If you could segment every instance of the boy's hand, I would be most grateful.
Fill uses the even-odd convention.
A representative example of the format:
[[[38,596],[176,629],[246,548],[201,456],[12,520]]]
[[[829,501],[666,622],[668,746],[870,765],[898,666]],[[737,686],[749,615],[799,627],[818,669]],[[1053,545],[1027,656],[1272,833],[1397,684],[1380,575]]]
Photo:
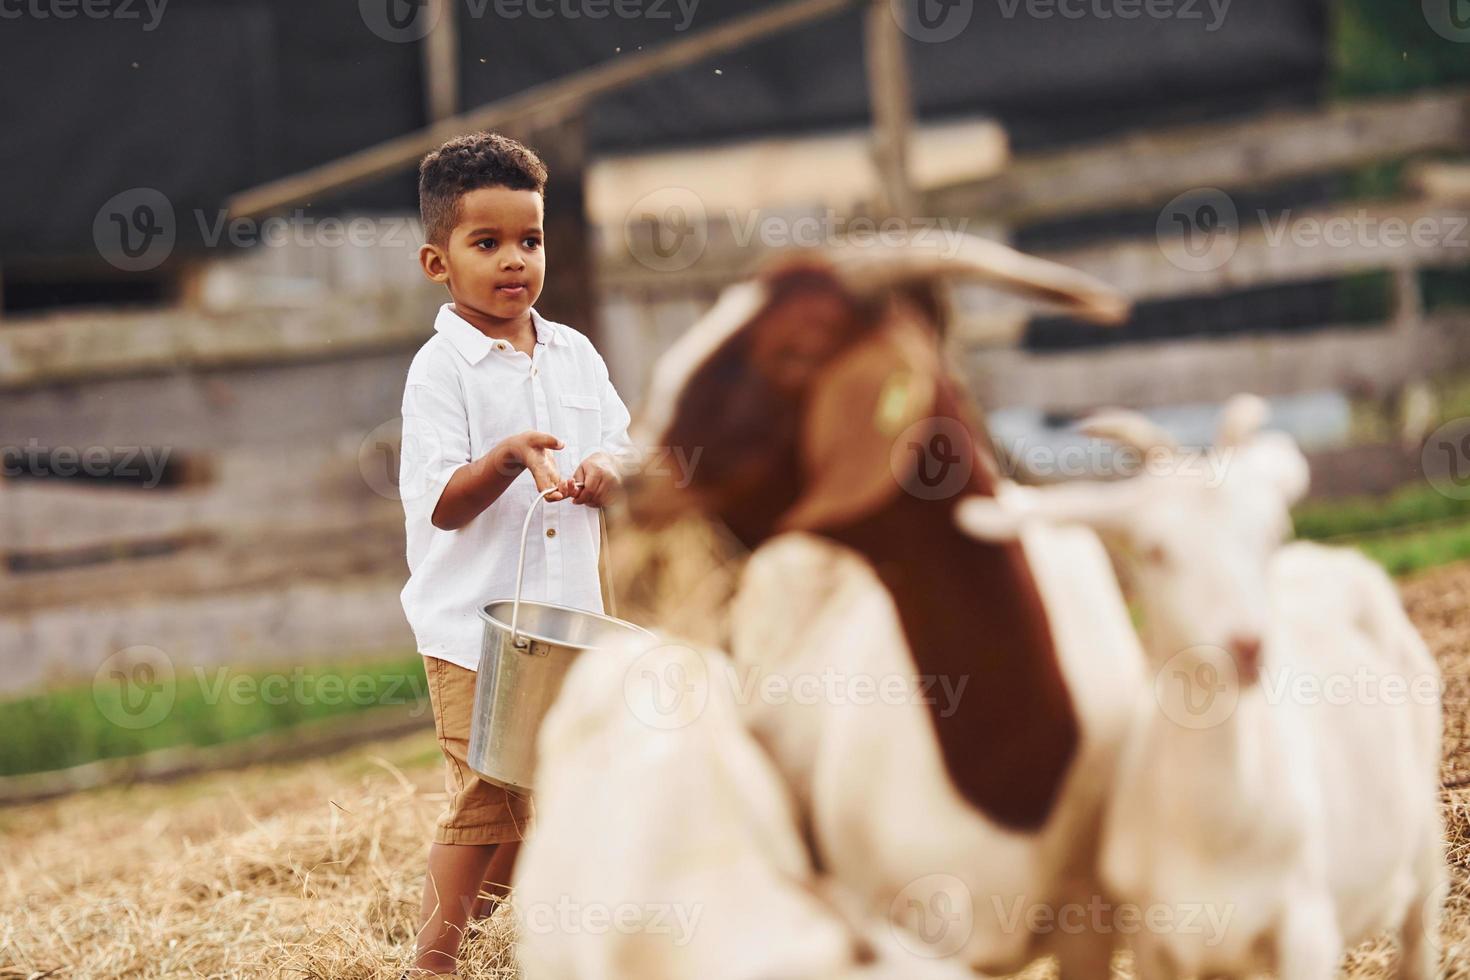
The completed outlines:
[[[500,445],[507,472],[517,472],[522,468],[530,470],[538,491],[543,491],[550,487],[559,487],[556,491],[547,495],[546,501],[557,501],[576,493],[572,480],[562,480],[551,451],[562,449],[564,445],[560,439],[550,434],[536,431],[526,431],[506,439]]]
[[[581,485],[580,489],[575,489],[570,495],[575,503],[599,507],[605,506],[621,484],[621,476],[612,458],[604,452],[594,452],[581,462],[572,479],[572,483]]]
[[[464,527],[498,499],[523,471],[529,468],[538,491],[557,488],[545,498],[556,502],[576,493],[572,480],[562,480],[551,452],[565,445],[556,437],[544,432],[526,431],[502,440],[489,452],[469,464],[458,467],[447,482],[430,517],[432,525],[440,530],[454,531]]]

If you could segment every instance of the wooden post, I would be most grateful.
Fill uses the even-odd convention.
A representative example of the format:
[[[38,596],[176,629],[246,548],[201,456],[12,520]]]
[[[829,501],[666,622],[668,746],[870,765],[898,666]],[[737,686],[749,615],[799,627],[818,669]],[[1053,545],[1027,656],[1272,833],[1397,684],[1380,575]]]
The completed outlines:
[[[891,11],[888,0],[870,0],[866,14],[866,60],[873,125],[873,153],[879,176],[879,210],[888,215],[909,216],[913,214],[915,203],[909,175],[908,155],[909,137],[913,122],[913,114],[905,48],[905,37]]]
[[[547,276],[537,309],[549,319],[574,327],[598,344],[593,284],[594,266],[590,244],[591,233],[586,216],[585,179],[586,158],[585,115],[578,113],[554,125],[528,132],[524,137],[543,159],[549,171],[544,227],[546,232]]]
[[[176,273],[169,285],[169,298],[175,305],[191,310],[200,310],[205,307],[204,284],[206,276],[210,268],[210,261],[196,258],[190,258],[179,261]]]
[[[431,124],[453,117],[459,110],[457,3],[453,0],[427,0],[436,10],[434,16],[434,26],[423,40],[422,54],[427,118]]]
[[[1418,267],[1411,264],[1400,264],[1393,268],[1393,322],[1395,330],[1401,333],[1411,333],[1418,329],[1424,320],[1424,307]]]

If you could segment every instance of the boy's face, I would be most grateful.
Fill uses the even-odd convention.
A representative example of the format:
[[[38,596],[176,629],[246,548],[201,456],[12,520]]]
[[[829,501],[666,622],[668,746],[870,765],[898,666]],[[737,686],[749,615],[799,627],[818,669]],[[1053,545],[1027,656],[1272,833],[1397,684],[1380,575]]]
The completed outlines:
[[[426,275],[433,281],[445,283],[460,313],[472,319],[476,315],[495,320],[516,321],[526,316],[543,288],[545,269],[542,195],[535,190],[513,190],[499,186],[476,189],[460,197],[457,222],[444,245],[425,244],[419,254]]]

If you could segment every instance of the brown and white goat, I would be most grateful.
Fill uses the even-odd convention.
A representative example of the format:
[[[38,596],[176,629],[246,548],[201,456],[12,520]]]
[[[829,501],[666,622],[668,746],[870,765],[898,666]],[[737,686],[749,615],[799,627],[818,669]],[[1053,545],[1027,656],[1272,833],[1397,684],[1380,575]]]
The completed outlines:
[[[1114,937],[1055,924],[1060,915],[1104,901],[1096,876],[1097,826],[1128,712],[1143,673],[1141,653],[1105,553],[1091,532],[1043,529],[1022,544],[984,544],[959,533],[952,513],[961,494],[992,494],[1001,482],[987,438],[940,357],[942,315],[932,289],[947,278],[973,277],[1110,322],[1122,317],[1127,302],[1096,280],[991,243],[971,239],[954,259],[939,259],[901,248],[854,250],[843,259],[789,262],[734,288],[659,361],[639,434],[643,443],[702,453],[682,490],[645,474],[629,482],[634,513],[649,520],[685,508],[717,518],[752,549],[735,636],[737,661],[785,680],[834,672],[850,690],[801,704],[748,698],[746,716],[803,803],[821,863],[869,907],[913,929],[934,955],[954,956],[979,970],[1008,971],[1045,952],[1057,952],[1066,977],[1105,977]],[[896,680],[916,696],[858,699],[855,690]],[[936,464],[959,476],[935,484]],[[954,698],[932,697],[937,685],[945,685]]]

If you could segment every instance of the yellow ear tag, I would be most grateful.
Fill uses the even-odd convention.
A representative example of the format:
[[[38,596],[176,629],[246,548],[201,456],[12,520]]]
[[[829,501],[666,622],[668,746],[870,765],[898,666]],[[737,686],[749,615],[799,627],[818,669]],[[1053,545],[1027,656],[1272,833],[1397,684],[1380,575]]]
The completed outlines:
[[[880,391],[874,414],[874,426],[877,431],[886,436],[895,436],[907,425],[910,413],[909,404],[912,386],[912,372],[905,370],[898,370],[889,375]]]

